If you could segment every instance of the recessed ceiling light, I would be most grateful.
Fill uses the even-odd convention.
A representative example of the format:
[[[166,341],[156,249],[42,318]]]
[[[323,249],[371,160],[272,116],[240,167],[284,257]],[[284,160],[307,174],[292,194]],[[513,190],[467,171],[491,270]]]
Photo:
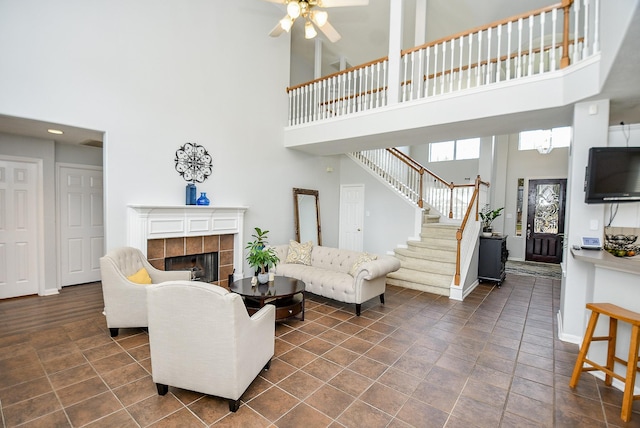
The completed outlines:
[[[61,135],[63,134],[63,131],[56,129],[49,129],[46,131],[52,134]]]

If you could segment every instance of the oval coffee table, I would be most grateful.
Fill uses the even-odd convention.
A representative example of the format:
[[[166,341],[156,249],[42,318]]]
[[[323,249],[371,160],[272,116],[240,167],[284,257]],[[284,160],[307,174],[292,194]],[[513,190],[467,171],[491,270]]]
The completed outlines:
[[[300,320],[304,322],[305,283],[298,279],[281,276],[275,276],[275,280],[264,284],[251,285],[251,277],[238,280],[233,282],[229,287],[230,291],[241,295],[244,299],[245,305],[250,316],[256,312],[266,304],[273,304],[276,308],[276,321],[280,321],[295,316],[300,315]]]

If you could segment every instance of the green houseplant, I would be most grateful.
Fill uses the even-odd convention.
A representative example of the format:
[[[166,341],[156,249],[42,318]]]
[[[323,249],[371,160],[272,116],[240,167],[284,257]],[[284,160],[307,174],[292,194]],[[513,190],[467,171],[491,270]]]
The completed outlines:
[[[268,269],[274,267],[280,260],[275,251],[274,248],[268,246],[268,230],[261,230],[259,227],[254,228],[255,232],[252,236],[254,240],[247,243],[245,249],[249,250],[246,259],[250,266],[255,269],[259,282],[264,283],[268,282]]]
[[[482,223],[482,232],[491,234],[492,230],[492,223],[496,218],[500,216],[504,207],[498,208],[492,210],[488,203],[479,213]]]

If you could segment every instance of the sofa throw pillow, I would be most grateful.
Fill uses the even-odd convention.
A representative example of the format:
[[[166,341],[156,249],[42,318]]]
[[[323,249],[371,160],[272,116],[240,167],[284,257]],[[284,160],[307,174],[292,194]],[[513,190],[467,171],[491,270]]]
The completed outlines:
[[[290,242],[287,257],[285,263],[290,263],[307,265],[311,265],[311,261],[312,241],[302,244],[296,241],[290,240]]]
[[[127,277],[128,280],[134,283],[139,284],[151,284],[152,282],[151,278],[149,275],[147,270],[143,267],[134,274],[131,275]]]
[[[365,252],[358,256],[358,257],[353,265],[350,270],[349,273],[351,276],[355,276],[358,270],[361,265],[367,262],[372,261],[377,259],[376,255],[369,254]]]

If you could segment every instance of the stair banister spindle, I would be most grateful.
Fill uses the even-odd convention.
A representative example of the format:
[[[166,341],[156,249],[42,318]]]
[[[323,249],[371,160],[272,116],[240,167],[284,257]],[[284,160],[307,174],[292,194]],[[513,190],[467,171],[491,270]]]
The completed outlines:
[[[481,67],[482,43],[483,38],[482,35],[482,31],[478,31],[478,52],[477,57],[476,78],[476,86],[481,86],[481,81],[480,83],[481,75]]]
[[[510,54],[511,52],[512,29],[512,22],[507,23],[507,53]],[[505,79],[510,81],[511,77],[511,65],[512,61],[511,58],[507,58],[509,59],[506,59],[506,72]]]
[[[468,90],[471,86],[471,72],[472,74],[471,66],[472,62],[473,40],[473,33],[472,33],[468,35],[468,58],[467,79],[467,88]]]
[[[518,57],[516,66],[517,68],[516,74],[516,78],[520,78],[522,75],[522,42],[523,24],[523,20],[521,17],[518,21]]]
[[[492,35],[492,29],[491,27],[487,29],[487,64],[486,69],[485,84],[489,84],[491,81],[490,77],[490,73],[491,67],[490,68],[491,61],[491,57]]]
[[[557,51],[556,45],[557,41],[557,35],[556,37],[557,29],[557,13],[558,9],[554,8],[552,12],[552,43],[550,61],[550,71],[555,71],[557,67],[557,63],[556,59]]]
[[[545,66],[544,55],[545,50],[544,47],[544,39],[545,19],[546,15],[543,11],[540,16],[540,53],[539,74],[545,73],[544,72],[544,64]]]
[[[594,11],[594,21],[593,36],[594,34],[593,41],[593,47],[592,54],[596,54],[600,51],[599,42],[599,21],[600,5],[599,7],[600,0],[595,0]]]
[[[496,77],[496,82],[500,82],[501,80],[501,56],[502,34],[502,29],[503,25],[501,23],[497,28],[497,53],[496,51],[497,56]]]
[[[426,67],[424,76],[425,82],[425,97],[429,97],[429,93],[430,81],[429,77],[430,73],[431,48],[431,47],[432,46],[430,46],[426,48]]]
[[[451,68],[454,69],[455,59],[455,39],[451,39],[450,44],[451,57],[450,62]],[[454,73],[452,72],[450,76],[449,87],[449,92],[453,92],[453,87],[454,81],[453,83]]]
[[[589,0],[584,0],[584,28],[583,32],[584,36],[583,46],[582,59],[588,58],[589,54]]]
[[[573,52],[574,58],[573,56],[572,62],[574,63],[580,60],[579,37],[578,39],[579,29],[579,19],[581,7],[581,2],[578,0],[574,5],[574,37]]]
[[[534,16],[529,16],[528,20],[529,24],[529,53],[528,58],[529,62],[528,67],[528,76],[531,76],[533,73],[533,44],[534,22]]]
[[[458,83],[457,88],[459,90],[463,89],[462,88],[463,72],[463,57],[464,43],[464,39],[463,37],[459,37],[459,64],[460,70],[457,82]]]

